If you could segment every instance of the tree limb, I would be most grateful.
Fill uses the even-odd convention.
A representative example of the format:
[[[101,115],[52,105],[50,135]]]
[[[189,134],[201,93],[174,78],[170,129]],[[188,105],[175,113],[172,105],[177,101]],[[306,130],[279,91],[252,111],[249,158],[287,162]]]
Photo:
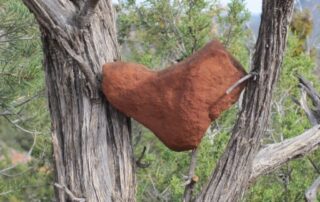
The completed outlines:
[[[305,198],[307,202],[316,202],[317,200],[317,191],[320,185],[320,177],[318,177],[309,188],[305,193]]]
[[[197,149],[195,149],[191,151],[191,159],[188,176],[187,177],[187,181],[185,184],[184,198],[183,200],[184,202],[188,202],[192,201],[192,196],[194,187],[197,181],[198,181],[198,177],[194,175],[195,173],[196,164],[197,154]]]
[[[320,125],[317,125],[312,128],[306,131],[302,134],[298,136],[285,140],[282,142],[268,145],[260,150],[254,159],[252,168],[252,172],[250,178],[251,183],[259,176],[268,173],[282,165],[288,161],[302,156],[315,150],[320,146]]]

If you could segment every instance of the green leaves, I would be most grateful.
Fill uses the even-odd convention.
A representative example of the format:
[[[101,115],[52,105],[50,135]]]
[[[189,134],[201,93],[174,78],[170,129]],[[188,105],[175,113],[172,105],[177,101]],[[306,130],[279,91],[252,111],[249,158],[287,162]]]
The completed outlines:
[[[0,136],[0,173],[0,189],[1,197],[0,201],[30,201],[37,200],[50,201],[53,194],[53,190],[50,184],[52,182],[51,153],[51,143],[49,133],[50,122],[48,113],[44,87],[44,74],[42,68],[42,51],[39,31],[34,18],[25,6],[18,0],[0,0],[0,105]],[[25,155],[30,150],[32,160],[26,163],[15,165],[13,161],[15,157],[11,155],[11,151]],[[13,166],[12,169],[4,170]],[[6,152],[8,155],[1,155]],[[37,132],[37,138],[34,136]],[[29,148],[33,148],[32,152]]]

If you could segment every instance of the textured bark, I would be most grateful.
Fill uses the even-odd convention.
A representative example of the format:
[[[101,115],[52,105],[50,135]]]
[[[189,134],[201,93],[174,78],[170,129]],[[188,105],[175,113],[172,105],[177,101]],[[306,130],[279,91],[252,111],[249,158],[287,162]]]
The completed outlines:
[[[135,182],[133,168],[133,157],[131,143],[129,120],[109,105],[103,95],[99,90],[99,81],[102,64],[113,61],[118,58],[118,48],[116,40],[115,23],[111,1],[100,1],[96,7],[97,0],[93,1],[89,11],[84,11],[87,1],[47,0],[24,0],[24,2],[34,14],[39,23],[42,34],[46,82],[52,125],[52,133],[57,187],[65,187],[77,198],[84,198],[88,201],[134,201],[135,189]],[[62,189],[56,189],[57,201],[71,200],[70,194]],[[84,23],[79,23],[79,19],[86,17],[90,18]],[[94,13],[91,12],[95,8]]]
[[[292,15],[294,0],[263,0],[263,10],[259,34],[256,45],[251,69],[259,74],[257,79],[249,81],[244,96],[242,109],[237,122],[233,130],[232,136],[224,153],[220,159],[215,170],[212,175],[207,186],[202,191],[196,201],[239,201],[242,197],[249,184],[249,181],[252,170],[252,164],[260,146],[260,141],[267,127],[269,120],[271,97],[276,81],[278,77],[285,47],[289,22]]]

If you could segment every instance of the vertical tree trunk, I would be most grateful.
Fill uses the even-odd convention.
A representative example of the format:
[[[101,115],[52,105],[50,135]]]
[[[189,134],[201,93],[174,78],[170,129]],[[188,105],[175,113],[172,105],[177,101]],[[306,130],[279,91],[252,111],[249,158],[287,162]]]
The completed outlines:
[[[56,195],[58,201],[70,200],[74,197],[84,198],[88,201],[134,201],[135,191],[135,181],[133,169],[133,156],[131,142],[129,120],[109,105],[103,95],[99,90],[99,79],[102,65],[118,58],[118,48],[116,39],[115,22],[111,0],[102,1],[86,0],[81,1],[53,0],[24,0],[24,2],[34,14],[39,23],[42,34],[46,81],[52,125],[52,133],[57,186]],[[98,2],[96,10],[85,8]],[[78,20],[86,21],[84,23]]]
[[[233,201],[239,201],[242,197],[249,184],[253,160],[257,153],[260,146],[260,140],[268,126],[272,94],[276,81],[278,77],[286,44],[287,32],[290,19],[292,14],[294,2],[293,0],[263,0],[263,9],[259,34],[256,45],[251,69],[259,74],[257,79],[249,82],[244,96],[243,107],[238,120],[233,130],[233,134],[225,151],[220,159],[216,168],[207,186],[203,190],[197,201]]]

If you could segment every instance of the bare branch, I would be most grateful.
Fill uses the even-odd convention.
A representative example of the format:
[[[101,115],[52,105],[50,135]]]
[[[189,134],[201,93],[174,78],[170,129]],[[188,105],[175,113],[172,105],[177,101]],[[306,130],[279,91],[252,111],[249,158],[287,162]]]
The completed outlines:
[[[9,191],[2,192],[1,191],[0,196],[4,196],[8,194],[13,192],[13,190],[9,190]]]
[[[7,110],[6,111],[0,112],[0,116],[4,116],[12,115],[16,114],[11,112]]]
[[[65,185],[61,185],[57,183],[53,183],[55,184],[53,185],[59,189],[63,190],[70,198],[72,201],[84,202],[86,201],[85,198],[79,198],[74,195]]]
[[[288,161],[305,155],[313,151],[319,147],[320,143],[320,125],[317,125],[300,135],[286,140],[282,142],[269,145],[260,150],[254,159],[253,164],[252,172],[250,178],[251,182],[259,176],[268,173],[282,165]]]
[[[307,102],[307,95],[306,90],[305,92],[302,88],[301,91],[301,97],[299,103],[300,107],[304,110],[310,122],[313,126],[318,124],[317,118],[316,118],[314,114],[310,109]]]
[[[143,163],[141,162],[143,158],[145,155],[145,153],[147,148],[148,147],[144,146],[143,150],[140,156],[136,162],[136,165],[140,168],[146,168],[150,166],[150,163]]]
[[[79,22],[80,27],[83,27],[89,24],[90,22],[91,17],[94,13],[94,11],[99,1],[100,0],[86,0],[86,1],[83,6],[81,10],[80,11],[79,15],[76,17],[80,18],[78,20],[78,24]]]
[[[184,197],[184,202],[188,202],[192,201],[192,196],[195,183],[198,181],[198,177],[194,175],[196,166],[197,153],[197,149],[195,149],[191,151],[191,160],[189,169],[188,178],[185,186]]]
[[[320,185],[320,177],[318,177],[309,188],[305,193],[305,198],[307,202],[316,202],[317,200],[317,191]]]
[[[309,81],[305,79],[301,76],[298,76],[299,82],[299,86],[301,89],[302,96],[301,97],[300,101],[300,105],[303,109],[307,115],[310,121],[313,125],[318,124],[320,121],[320,97],[317,91],[316,90]],[[307,95],[312,101],[313,107],[315,109],[310,109],[307,102]]]
[[[44,95],[45,90],[43,89],[41,90],[34,95],[30,97],[28,97],[21,101],[13,105],[15,106],[12,107],[19,107],[26,104],[35,99],[39,97]]]
[[[311,158],[312,157],[307,157],[307,158],[317,173],[320,174],[320,170],[316,164]]]
[[[234,89],[242,83],[251,78],[257,76],[257,73],[255,72],[250,72],[250,73],[240,79],[236,82],[230,87],[227,89],[226,94],[230,94]]]
[[[24,132],[30,134],[34,135],[37,134],[41,134],[39,132],[35,131],[31,131],[27,129],[24,128],[10,119],[6,116],[4,116],[5,118],[6,119],[14,126]]]

